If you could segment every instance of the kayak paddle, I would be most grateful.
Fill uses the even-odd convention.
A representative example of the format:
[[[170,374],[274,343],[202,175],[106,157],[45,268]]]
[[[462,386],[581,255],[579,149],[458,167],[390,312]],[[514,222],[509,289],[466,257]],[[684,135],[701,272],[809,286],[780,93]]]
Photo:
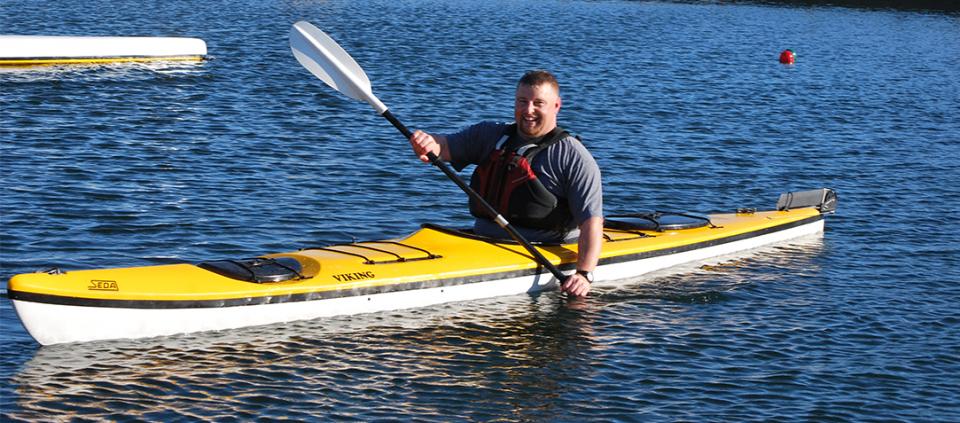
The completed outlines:
[[[294,24],[290,32],[290,46],[293,54],[301,65],[329,86],[353,99],[366,101],[382,116],[392,123],[408,140],[413,133],[392,114],[384,104],[372,92],[371,83],[363,70],[349,54],[345,51],[329,36],[308,22],[301,21]],[[561,284],[566,277],[532,245],[500,214],[486,201],[463,181],[449,166],[433,153],[429,152],[427,156],[431,163],[437,167],[485,210],[489,216],[532,255],[536,262],[548,270]]]

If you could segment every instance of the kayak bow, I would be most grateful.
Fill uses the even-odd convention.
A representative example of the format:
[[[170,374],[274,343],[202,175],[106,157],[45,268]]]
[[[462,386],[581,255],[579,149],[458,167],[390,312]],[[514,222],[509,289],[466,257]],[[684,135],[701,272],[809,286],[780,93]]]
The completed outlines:
[[[220,330],[339,315],[358,314],[507,295],[535,292],[558,287],[557,277],[543,271],[516,242],[479,237],[471,233],[427,224],[406,238],[325,246],[240,260],[219,260],[200,263],[95,270],[55,271],[15,275],[9,282],[8,293],[25,328],[42,345],[110,339],[151,337],[212,330]],[[737,212],[702,216],[674,213],[655,213],[609,216],[605,224],[603,250],[594,278],[597,285],[631,278],[684,263],[705,262],[762,246],[824,231],[824,215],[834,212],[837,198],[829,189],[782,195],[777,210],[757,211],[742,209]],[[537,244],[539,252],[567,274],[574,270],[577,244],[551,245]]]

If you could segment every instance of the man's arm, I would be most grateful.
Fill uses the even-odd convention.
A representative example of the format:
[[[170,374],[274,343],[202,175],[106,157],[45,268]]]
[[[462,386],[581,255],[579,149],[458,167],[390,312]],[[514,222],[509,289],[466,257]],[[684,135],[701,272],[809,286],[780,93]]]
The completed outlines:
[[[603,225],[603,217],[591,217],[584,221],[580,226],[580,234],[578,240],[578,249],[577,270],[580,270],[592,272],[597,266],[602,247]],[[590,282],[582,275],[574,273],[565,280],[561,287],[563,291],[575,296],[586,296],[589,292],[591,288]]]

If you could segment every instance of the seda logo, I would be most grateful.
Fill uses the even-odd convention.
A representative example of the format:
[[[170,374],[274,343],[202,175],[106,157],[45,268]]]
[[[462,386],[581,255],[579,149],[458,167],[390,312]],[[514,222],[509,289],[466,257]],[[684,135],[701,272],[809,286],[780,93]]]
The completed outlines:
[[[119,291],[118,285],[116,281],[106,280],[91,280],[87,290],[102,291]]]

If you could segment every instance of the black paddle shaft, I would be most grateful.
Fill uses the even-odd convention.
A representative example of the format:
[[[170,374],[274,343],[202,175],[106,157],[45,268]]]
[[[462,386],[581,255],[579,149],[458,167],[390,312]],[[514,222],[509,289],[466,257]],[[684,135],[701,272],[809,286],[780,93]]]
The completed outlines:
[[[445,175],[459,186],[468,196],[482,207],[492,219],[506,231],[513,239],[524,247],[534,257],[535,261],[547,269],[562,283],[566,278],[560,270],[550,262],[501,215],[481,196],[466,183],[448,164],[444,162],[433,152],[428,152],[427,156],[431,163],[440,169]],[[414,134],[387,109],[381,114],[408,139]]]

